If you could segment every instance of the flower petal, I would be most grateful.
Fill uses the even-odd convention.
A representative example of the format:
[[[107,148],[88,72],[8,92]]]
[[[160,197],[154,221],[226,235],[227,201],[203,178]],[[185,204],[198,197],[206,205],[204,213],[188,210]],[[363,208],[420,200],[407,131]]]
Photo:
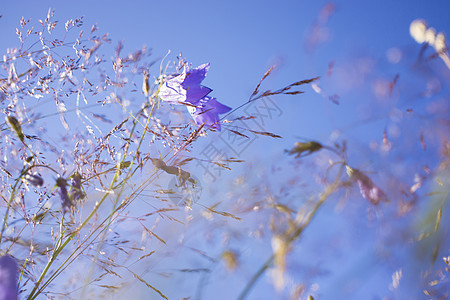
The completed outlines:
[[[214,109],[215,113],[219,114],[223,114],[228,112],[232,109],[231,108],[227,106],[222,104],[215,99],[217,98],[211,98],[211,99],[208,103],[208,107],[210,107]]]
[[[209,63],[205,63],[194,69],[190,70],[185,70],[186,77],[184,81],[184,84],[188,86],[200,85],[206,76],[207,71],[208,72],[210,65]]]
[[[204,86],[199,85],[201,86],[191,86],[186,88],[186,97],[185,101],[190,103],[194,105],[197,105],[199,101],[207,95],[213,90],[209,88]]]
[[[187,66],[184,70],[182,74],[177,74],[173,75],[167,79],[165,81],[161,87],[159,93],[160,98],[165,101],[175,104],[179,104],[179,102],[188,102],[195,105],[199,102],[198,101],[210,93],[213,90],[200,84],[204,79],[209,68],[209,62],[191,70]]]
[[[225,113],[231,110],[231,108],[218,102],[215,98],[209,97],[207,96],[200,100],[196,107],[188,107],[188,109],[194,119],[198,125],[205,124],[206,127],[215,129],[219,131],[221,130],[219,114]]]
[[[159,92],[159,96],[162,100],[173,103],[183,102],[186,100],[186,96],[187,92],[182,85],[183,80],[184,81],[186,74],[182,74],[170,78],[165,80],[161,87]]]

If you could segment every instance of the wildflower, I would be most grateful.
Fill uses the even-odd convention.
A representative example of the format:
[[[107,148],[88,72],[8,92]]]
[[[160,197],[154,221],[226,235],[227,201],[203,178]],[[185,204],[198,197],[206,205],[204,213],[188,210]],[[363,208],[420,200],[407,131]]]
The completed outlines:
[[[164,101],[176,104],[188,102],[194,104],[207,95],[213,90],[200,84],[204,79],[209,68],[209,62],[191,70],[186,66],[184,69],[182,74],[175,74],[166,79],[162,85],[159,92],[159,97]]]
[[[1,257],[0,258],[0,300],[13,300],[17,299],[18,295],[17,284],[17,269],[18,269],[16,261],[11,257],[6,255]]]
[[[359,186],[361,195],[372,203],[376,205],[381,201],[388,201],[386,194],[377,186],[372,182],[372,180],[360,171],[356,169],[346,166],[347,173],[351,179],[357,180]]]
[[[67,181],[61,177],[56,180],[56,185],[60,188],[61,206],[62,204],[63,213],[64,213],[73,206],[73,203],[71,199],[69,198],[66,186],[67,185]]]
[[[222,104],[212,97],[206,96],[195,104],[195,107],[191,106],[188,106],[188,110],[197,124],[198,125],[205,124],[206,127],[215,129],[219,131],[221,130],[219,114],[223,114],[228,112],[232,109],[227,106]]]

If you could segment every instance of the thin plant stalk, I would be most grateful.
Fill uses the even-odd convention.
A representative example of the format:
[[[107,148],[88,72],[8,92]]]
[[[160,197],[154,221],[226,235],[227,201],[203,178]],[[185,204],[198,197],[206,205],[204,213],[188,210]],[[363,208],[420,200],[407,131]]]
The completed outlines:
[[[321,206],[322,206],[327,198],[340,187],[340,178],[343,171],[343,165],[341,165],[335,180],[331,185],[326,188],[324,193],[320,197],[318,201],[312,210],[308,215],[307,219],[290,235],[286,241],[287,244],[290,244],[299,238],[304,231],[311,222]],[[266,261],[258,270],[252,277],[238,297],[237,299],[241,300],[245,299],[258,280],[265,272],[269,267],[271,267],[275,258],[275,254],[272,254]]]

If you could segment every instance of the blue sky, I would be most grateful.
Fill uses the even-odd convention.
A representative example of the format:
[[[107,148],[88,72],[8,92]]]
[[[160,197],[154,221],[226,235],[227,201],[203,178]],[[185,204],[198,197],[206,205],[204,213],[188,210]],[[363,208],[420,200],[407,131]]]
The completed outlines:
[[[282,114],[268,121],[266,131],[270,131],[285,137],[280,141],[258,139],[241,157],[247,160],[256,159],[263,161],[281,157],[280,150],[288,148],[300,137],[329,141],[336,134],[343,138],[355,138],[362,144],[354,143],[357,161],[372,170],[384,161],[373,162],[364,158],[370,152],[365,145],[381,134],[385,128],[394,132],[396,126],[390,126],[389,118],[377,119],[369,104],[377,98],[365,90],[373,88],[366,82],[384,77],[393,79],[398,72],[404,79],[409,71],[408,62],[415,59],[421,47],[409,36],[409,25],[415,18],[423,18],[433,27],[450,35],[450,0],[432,1],[394,1],[390,0],[370,1],[235,1],[53,1],[38,1],[7,1],[1,6],[0,33],[0,49],[3,53],[8,48],[19,45],[14,31],[21,17],[35,21],[45,17],[49,8],[55,9],[55,18],[62,22],[82,16],[86,25],[97,24],[102,32],[108,32],[114,47],[119,40],[124,41],[125,51],[132,51],[145,45],[153,49],[154,57],[162,57],[171,49],[171,60],[180,52],[194,67],[210,61],[211,68],[203,84],[213,89],[213,95],[225,104],[234,108],[246,101],[265,71],[274,63],[279,66],[263,85],[269,89],[279,88],[298,80],[319,76],[323,78],[321,83],[330,95],[335,93],[339,95],[340,106],[335,104],[314,92],[309,86],[304,87],[305,94],[295,96],[273,97]],[[331,2],[335,9],[321,27],[327,38],[312,50],[306,48],[306,42],[324,7]],[[387,57],[388,49],[401,49],[403,56],[399,63],[391,63]],[[333,77],[327,78],[330,62],[334,62]],[[331,212],[333,208],[329,206],[327,218],[333,219]],[[321,232],[321,225],[317,225],[312,232]],[[376,294],[376,287],[370,291]],[[333,266],[338,270],[342,265]]]
[[[108,32],[114,42],[124,40],[126,50],[132,51],[144,45],[153,48],[154,57],[163,57],[169,49],[175,55],[181,52],[194,66],[211,61],[211,68],[205,83],[213,88],[217,98],[231,106],[236,106],[247,99],[262,74],[274,63],[280,66],[278,72],[268,82],[268,88],[278,87],[303,78],[326,74],[329,63],[334,60],[338,64],[362,53],[373,54],[376,59],[382,59],[388,49],[394,46],[416,46],[409,34],[409,23],[418,17],[429,21],[429,25],[445,32],[450,28],[450,22],[445,14],[450,4],[444,1],[418,1],[335,1],[336,10],[330,17],[326,27],[329,35],[328,41],[313,52],[305,52],[305,40],[326,1],[234,1],[220,2],[192,1],[188,4],[184,1],[134,1],[130,4],[112,1],[107,3],[99,1],[43,1],[7,2],[3,5],[0,32],[3,38],[0,46],[5,49],[14,45],[16,27],[22,16],[36,20],[45,17],[49,7],[56,9],[56,18],[62,21],[85,15],[85,24],[98,24],[102,32]],[[283,103],[306,101],[299,95],[297,99],[282,99]]]

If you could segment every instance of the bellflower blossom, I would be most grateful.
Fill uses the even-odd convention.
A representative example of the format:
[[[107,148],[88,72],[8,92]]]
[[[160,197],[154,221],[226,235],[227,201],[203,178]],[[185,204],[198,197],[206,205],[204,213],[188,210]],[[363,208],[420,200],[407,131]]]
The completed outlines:
[[[0,300],[13,300],[17,299],[18,295],[17,284],[17,273],[18,267],[16,262],[11,256],[6,255],[1,257],[0,258]]]
[[[206,128],[211,128],[215,129],[219,131],[221,130],[219,114],[223,114],[229,112],[231,108],[218,102],[215,98],[206,96],[195,103],[195,107],[191,106],[188,106],[188,110],[197,124],[198,125],[206,124],[205,125]]]
[[[176,104],[188,102],[194,104],[207,95],[213,90],[209,88],[201,85],[201,83],[204,79],[209,69],[209,63],[205,63],[194,69],[189,70],[189,67],[185,67],[182,74],[174,74],[164,81],[159,91],[159,97],[163,100],[170,103]]]

